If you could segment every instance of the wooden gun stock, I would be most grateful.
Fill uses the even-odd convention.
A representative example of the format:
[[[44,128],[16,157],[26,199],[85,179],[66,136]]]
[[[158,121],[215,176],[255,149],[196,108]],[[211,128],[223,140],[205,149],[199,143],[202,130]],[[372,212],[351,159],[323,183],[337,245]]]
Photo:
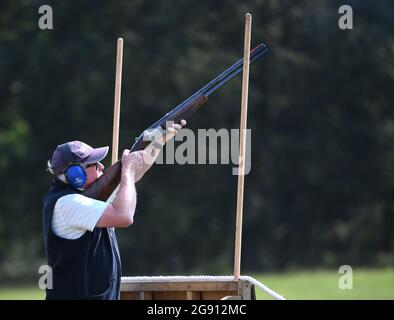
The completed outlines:
[[[121,172],[122,164],[120,159],[110,167],[95,181],[82,193],[85,196],[99,200],[105,201],[109,198],[120,182],[121,176]]]

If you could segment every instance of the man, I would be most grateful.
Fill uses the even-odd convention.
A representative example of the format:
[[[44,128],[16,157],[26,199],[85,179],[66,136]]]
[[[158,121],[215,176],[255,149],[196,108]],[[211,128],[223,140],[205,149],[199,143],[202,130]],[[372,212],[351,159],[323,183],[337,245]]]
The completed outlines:
[[[49,266],[52,268],[52,288],[46,288],[46,299],[119,299],[120,295],[121,264],[119,250],[115,234],[113,228],[125,228],[132,224],[137,201],[135,183],[142,178],[160,152],[156,142],[150,145],[143,151],[129,152],[129,150],[123,150],[121,179],[118,191],[112,201],[108,202],[99,201],[82,195],[82,191],[103,174],[104,167],[101,163],[108,153],[108,147],[94,148],[80,141],[73,141],[58,146],[48,164],[48,169],[54,176],[49,192],[44,196],[43,220],[45,247]],[[161,139],[160,146],[170,139],[187,123],[183,119],[180,124],[175,124],[168,128],[167,134]]]

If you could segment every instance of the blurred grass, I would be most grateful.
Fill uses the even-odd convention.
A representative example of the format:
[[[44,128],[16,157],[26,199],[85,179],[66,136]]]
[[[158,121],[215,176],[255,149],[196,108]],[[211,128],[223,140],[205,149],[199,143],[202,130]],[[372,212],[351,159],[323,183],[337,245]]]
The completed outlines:
[[[281,274],[253,275],[252,276],[283,296],[287,299],[324,299],[334,299],[338,300],[349,299],[359,300],[364,299],[394,299],[394,268],[382,269],[361,269],[353,268],[353,290],[342,290],[338,288],[338,281],[341,275],[336,270],[332,271],[315,271],[293,272]],[[0,287],[0,300],[39,300],[44,298],[44,292],[33,285],[20,287]],[[257,299],[269,299],[270,297],[256,287],[256,293]]]
[[[29,286],[25,286],[25,287],[20,286],[14,287],[9,286],[5,287],[0,287],[0,300],[42,300],[45,298],[45,294],[44,290],[40,290],[37,285],[35,288],[33,284]]]
[[[394,268],[380,269],[361,269],[353,268],[353,289],[349,289],[343,290],[338,287],[338,280],[344,274],[339,274],[337,270],[331,271],[318,271],[300,272],[266,275],[255,275],[254,277],[270,288],[283,296],[287,299],[310,300],[322,299],[323,300],[342,300],[346,299],[359,300],[367,299],[374,300],[379,300],[394,299]],[[256,288],[256,295],[257,299],[271,299],[267,294]]]

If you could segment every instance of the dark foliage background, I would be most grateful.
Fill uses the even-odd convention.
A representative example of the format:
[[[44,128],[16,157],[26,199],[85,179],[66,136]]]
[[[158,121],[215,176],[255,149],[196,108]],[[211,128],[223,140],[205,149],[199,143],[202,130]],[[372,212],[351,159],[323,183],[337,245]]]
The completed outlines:
[[[120,145],[128,149],[137,135],[149,125],[241,57],[243,50],[244,14],[249,11],[253,14],[252,46],[264,41],[270,48],[269,54],[251,67],[248,126],[252,129],[252,171],[245,179],[245,195],[242,272],[285,270],[291,268],[331,267],[346,264],[369,266],[394,265],[394,197],[394,113],[392,107],[394,96],[394,3],[390,1],[346,1],[354,10],[354,29],[346,32],[338,28],[338,8],[344,2],[327,0],[177,1],[55,1],[1,0],[0,5],[0,200],[0,281],[36,279],[38,266],[45,263],[41,224],[41,200],[51,180],[44,167],[56,145],[77,138],[97,147],[111,144],[116,37],[125,38]],[[156,165],[138,185],[138,206],[134,226],[118,231],[125,275],[231,272],[233,264],[236,192],[236,181],[231,165]],[[207,105],[189,121],[189,128],[238,128],[242,81],[240,76],[211,97]],[[38,7],[43,4],[51,4],[54,15],[54,30],[41,31],[38,27]]]

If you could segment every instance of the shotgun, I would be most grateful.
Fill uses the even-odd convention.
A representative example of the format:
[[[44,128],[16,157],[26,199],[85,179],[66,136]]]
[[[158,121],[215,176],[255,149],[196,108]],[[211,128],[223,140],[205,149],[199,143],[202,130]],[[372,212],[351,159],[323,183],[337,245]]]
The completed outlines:
[[[187,119],[193,114],[199,110],[203,104],[207,102],[208,96],[217,90],[231,80],[243,70],[243,57],[210,82],[174,108],[142,133],[135,141],[129,151],[132,152],[142,150],[152,142],[148,139],[146,139],[146,135],[151,132],[160,128],[165,130],[166,122],[171,122],[178,123],[182,119]],[[120,182],[121,176],[121,160],[119,160],[110,167],[82,193],[85,196],[99,200],[104,201],[108,199]],[[264,55],[268,50],[267,46],[261,43],[250,52],[250,64],[252,64]]]

